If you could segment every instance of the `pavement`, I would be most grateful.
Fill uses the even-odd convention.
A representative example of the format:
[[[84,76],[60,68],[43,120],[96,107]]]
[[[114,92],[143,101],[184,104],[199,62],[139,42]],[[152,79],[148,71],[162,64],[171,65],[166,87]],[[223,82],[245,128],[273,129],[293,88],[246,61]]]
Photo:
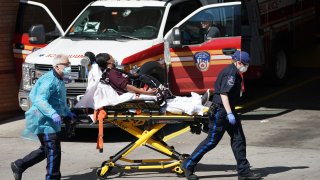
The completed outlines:
[[[281,179],[300,179],[317,180],[320,175],[320,158],[319,154],[320,144],[320,132],[317,127],[320,127],[320,113],[316,110],[298,110],[286,111],[282,109],[259,108],[243,114],[243,126],[247,140],[247,157],[254,171],[259,172],[263,175],[264,179],[276,180]],[[102,162],[128,144],[128,135],[118,129],[114,129],[109,132],[106,130],[105,138],[107,139],[104,145],[104,153],[99,153],[95,148],[96,146],[94,137],[88,140],[66,141],[62,141],[62,163],[61,167],[62,179],[71,180],[81,180],[96,179],[95,172]],[[21,158],[39,146],[38,142],[22,139],[20,134],[24,126],[24,119],[19,119],[0,125],[0,143],[1,147],[0,160],[2,163],[0,165],[1,179],[9,180],[13,178],[9,164],[16,159]],[[237,179],[235,161],[230,147],[228,134],[225,135],[219,145],[213,150],[206,154],[197,167],[197,175],[202,179],[215,179],[230,180]],[[183,153],[191,153],[195,148],[198,143],[206,137],[205,133],[198,135],[187,132],[167,142],[167,143],[174,146],[177,151]],[[120,178],[118,174],[110,176],[111,179],[130,179],[134,180],[149,179],[185,179],[178,177],[169,170],[154,172],[126,172]],[[45,160],[27,170],[23,175],[23,180],[32,180],[43,179],[45,175]],[[160,158],[164,157],[145,147],[140,147],[128,155],[129,158],[137,159],[142,158]],[[280,116],[274,116],[260,120],[249,118],[250,117],[256,117],[257,114],[262,115],[278,114]],[[124,140],[118,142],[109,137],[115,134],[121,136]],[[88,131],[88,136],[93,136],[95,130]],[[82,131],[84,138],[86,131]]]
[[[320,175],[320,130],[320,96],[319,69],[309,70],[291,72],[291,80],[285,87],[266,87],[263,82],[257,84],[256,82],[246,88],[251,96],[244,96],[245,102],[240,108],[242,123],[247,142],[247,157],[254,171],[261,173],[264,179],[271,180],[318,180]],[[96,180],[96,170],[100,167],[101,163],[116,153],[129,143],[134,138],[119,129],[115,128],[105,130],[104,152],[100,154],[96,148],[97,129],[77,130],[78,135],[75,140],[63,140],[62,145],[62,162],[61,166],[62,180]],[[1,121],[0,128],[0,180],[14,180],[10,167],[10,162],[23,157],[33,150],[39,147],[39,142],[22,139],[20,135],[24,127],[24,117],[17,115],[17,117],[5,121]],[[215,149],[207,153],[197,166],[196,174],[202,179],[233,180],[237,179],[235,160],[229,143],[230,139],[226,133],[221,141]],[[122,179],[139,180],[146,179],[161,180],[165,179],[172,180],[185,179],[179,177],[169,169],[152,172],[136,171],[113,175],[107,178],[114,179]],[[202,140],[206,137],[205,133],[198,135],[187,132],[166,142],[181,153],[190,154]],[[23,175],[23,180],[40,180],[45,178],[45,170],[46,162],[43,161],[27,169]],[[127,155],[130,159],[161,158],[165,157],[143,146]],[[304,56],[309,54],[311,59],[316,59],[319,45],[309,53],[296,54],[296,67],[306,67],[301,59],[309,59]],[[319,61],[313,61],[312,68],[320,67]]]

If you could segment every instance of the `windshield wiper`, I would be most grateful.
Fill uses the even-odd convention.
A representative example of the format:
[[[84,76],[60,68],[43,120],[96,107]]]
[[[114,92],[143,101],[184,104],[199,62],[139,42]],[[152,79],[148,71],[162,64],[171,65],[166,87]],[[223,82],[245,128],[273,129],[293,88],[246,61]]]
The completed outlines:
[[[140,38],[132,37],[134,36],[129,36],[121,34],[118,36],[128,38],[128,39],[141,40]]]
[[[87,39],[97,39],[97,37],[93,37],[93,36],[78,34],[80,35],[68,35],[64,37],[70,38],[74,38]]]

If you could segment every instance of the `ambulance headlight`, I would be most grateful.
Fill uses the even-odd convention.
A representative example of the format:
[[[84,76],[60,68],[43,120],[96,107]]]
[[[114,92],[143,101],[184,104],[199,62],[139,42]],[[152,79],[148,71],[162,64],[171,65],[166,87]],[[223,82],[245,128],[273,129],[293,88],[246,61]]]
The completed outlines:
[[[35,66],[34,64],[24,63],[22,66],[22,86],[23,90],[30,91],[33,85],[32,81],[35,77],[34,78],[35,74]]]

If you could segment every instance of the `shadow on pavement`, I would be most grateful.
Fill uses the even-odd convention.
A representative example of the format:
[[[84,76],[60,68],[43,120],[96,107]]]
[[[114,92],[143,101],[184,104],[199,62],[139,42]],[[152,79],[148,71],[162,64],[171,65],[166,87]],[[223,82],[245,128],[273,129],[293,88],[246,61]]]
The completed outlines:
[[[92,168],[92,171],[84,174],[70,175],[66,176],[62,176],[61,179],[64,180],[82,180],[95,179],[97,178],[96,173],[97,168]]]
[[[113,127],[115,128],[105,128],[104,131],[104,142],[108,143],[109,142],[131,142],[135,140],[137,140],[137,138],[125,131],[117,127]],[[95,142],[97,141],[98,133],[98,129],[90,128],[86,129],[76,129],[76,136],[71,138],[68,138],[64,136],[63,137],[62,141],[67,142]],[[177,131],[187,126],[183,123],[180,124],[169,124],[167,125],[156,133],[156,137],[162,138],[167,135]],[[146,127],[141,127],[142,131],[144,129],[148,129],[147,125]],[[64,131],[62,128],[62,133],[64,133]]]
[[[211,175],[199,176],[199,178],[204,179],[220,178],[235,177],[237,176],[236,170],[236,166],[234,165],[212,165],[198,164],[197,169],[197,171],[230,171],[230,174]],[[132,178],[147,179],[158,177],[162,177],[165,178],[162,173],[162,175],[161,176],[157,176],[157,174],[165,172],[170,173],[168,169],[167,170],[165,169],[166,170],[150,171],[131,171],[133,172],[128,171],[124,172],[121,177],[118,172],[111,172],[111,175],[107,177],[109,178],[107,179],[122,179],[126,178],[128,179]],[[276,174],[288,171],[295,169],[303,169],[310,168],[307,166],[296,166],[292,167],[280,166],[273,166],[275,167],[272,167],[258,168],[252,170],[257,173],[261,173],[262,177],[264,178],[271,174]],[[64,176],[63,175],[62,180],[82,180],[93,179],[97,178],[96,174],[97,168],[92,168],[92,171],[84,174],[74,175]],[[148,176],[142,177],[140,177],[146,174],[148,174]],[[169,176],[172,177],[172,175]]]
[[[310,167],[306,166],[296,166],[292,167],[280,166],[276,166],[272,167],[267,167],[254,169],[255,172],[257,172],[261,173],[262,176],[265,177],[271,174],[276,174],[292,170],[297,169],[305,169]]]
[[[107,177],[107,179],[128,179],[133,178],[138,179],[136,178],[143,179],[147,179],[159,177],[165,178],[165,176],[163,176],[163,173],[170,173],[170,169],[166,169],[160,170],[161,169],[157,170],[153,170],[155,171],[150,170],[146,170],[142,171],[137,170],[121,172],[121,173],[117,170],[112,170],[110,174]],[[96,172],[98,168],[92,168],[92,171],[84,174],[70,175],[66,176],[62,176],[61,180],[83,180],[94,179],[98,179]],[[171,172],[172,173],[168,176],[166,177],[170,177],[175,176],[175,174]]]
[[[230,171],[230,174],[213,175],[199,176],[199,178],[204,179],[218,178],[229,177],[233,177],[237,176],[236,167],[235,165],[212,165],[198,164],[197,169],[197,171]],[[296,166],[292,167],[280,166],[273,166],[275,167],[270,167],[258,168],[252,169],[254,172],[259,173],[261,174],[263,178],[266,177],[271,174],[276,174],[288,171],[295,169],[303,169],[310,168],[307,166]]]
[[[9,118],[2,120],[0,117],[0,125],[8,123],[15,121],[20,120],[24,118],[24,113],[23,113],[19,111],[20,112],[16,113],[14,117]]]

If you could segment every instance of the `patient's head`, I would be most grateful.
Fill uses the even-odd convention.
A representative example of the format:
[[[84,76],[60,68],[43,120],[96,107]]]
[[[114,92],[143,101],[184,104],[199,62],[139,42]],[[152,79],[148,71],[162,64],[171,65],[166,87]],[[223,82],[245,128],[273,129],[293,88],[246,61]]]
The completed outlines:
[[[100,53],[96,55],[96,62],[102,71],[104,71],[108,66],[108,68],[110,67],[111,68],[110,64],[113,64],[114,66],[114,61],[112,57],[113,56],[111,56],[107,53]]]

